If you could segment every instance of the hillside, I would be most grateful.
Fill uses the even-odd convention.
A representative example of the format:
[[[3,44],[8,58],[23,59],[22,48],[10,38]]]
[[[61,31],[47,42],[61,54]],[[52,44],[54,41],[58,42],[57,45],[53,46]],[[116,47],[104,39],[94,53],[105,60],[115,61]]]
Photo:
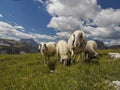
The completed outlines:
[[[117,45],[107,46],[102,42],[104,41],[96,40],[95,40],[98,46],[98,49],[116,49],[120,48],[120,45]]]
[[[38,46],[37,42],[36,42],[32,39],[22,39],[18,41],[18,40],[4,39],[0,39],[0,53],[7,54],[7,53],[10,54],[18,54],[22,51],[23,52],[29,53],[28,52],[30,53],[31,52],[38,52]]]
[[[115,88],[111,86],[110,86],[106,83],[104,83],[108,80],[111,81],[116,80],[120,80],[120,67],[119,69],[120,64],[120,60],[114,61],[110,61],[109,57],[107,55],[108,52],[120,52],[120,49],[116,50],[100,50],[97,52],[102,53],[103,53],[103,55],[99,60],[99,62],[98,63],[95,59],[93,63],[85,63],[82,58],[81,63],[77,63],[70,66],[66,67],[60,64],[56,57],[52,57],[50,63],[49,68],[45,67],[44,64],[44,60],[42,56],[38,53],[31,54],[5,55],[0,55],[0,90],[115,90]],[[51,72],[50,73],[51,69],[55,69],[56,72]],[[54,60],[55,62],[55,63],[53,62]]]
[[[20,39],[21,42],[26,42],[24,43],[31,44],[33,46],[38,46],[38,43],[33,40],[32,38],[26,39],[22,38],[24,39]]]

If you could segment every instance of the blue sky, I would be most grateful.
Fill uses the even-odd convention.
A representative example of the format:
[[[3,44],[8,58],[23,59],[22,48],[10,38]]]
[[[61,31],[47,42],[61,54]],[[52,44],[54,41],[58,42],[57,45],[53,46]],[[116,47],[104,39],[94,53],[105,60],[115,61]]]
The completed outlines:
[[[120,44],[120,43],[117,42],[120,41],[120,22],[119,18],[120,14],[120,0],[92,0],[87,2],[87,0],[37,0],[1,0],[0,3],[0,38],[16,39],[18,40],[22,38],[32,38],[38,42],[55,41],[59,40],[60,39],[68,39],[68,38],[72,32],[73,32],[77,29],[81,29],[87,33],[88,39],[97,39],[102,40],[107,44]],[[86,24],[84,26],[83,22],[84,23]]]
[[[41,3],[33,1],[34,0],[4,0],[0,1],[0,13],[3,13],[1,14],[5,17],[4,18],[0,18],[4,21],[9,22],[13,25],[16,24],[20,25],[24,27],[26,32],[28,33],[29,32],[34,32],[44,34],[48,34],[53,35],[54,31],[52,30],[48,30],[48,28],[46,27],[48,23],[50,20],[51,16],[45,11],[45,7],[43,7],[43,5]]]

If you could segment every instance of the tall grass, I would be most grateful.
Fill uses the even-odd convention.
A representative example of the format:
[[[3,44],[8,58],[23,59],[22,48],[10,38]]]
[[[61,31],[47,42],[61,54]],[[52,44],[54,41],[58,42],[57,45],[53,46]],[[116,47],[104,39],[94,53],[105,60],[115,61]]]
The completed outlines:
[[[98,50],[98,52],[103,53],[103,56],[99,59],[99,63],[86,63],[82,60],[81,59],[80,63],[76,63],[70,66],[66,67],[62,65],[56,57],[52,57],[51,60],[49,67],[51,68],[44,67],[44,58],[39,53],[35,54],[31,54],[11,55],[0,55],[0,90],[115,90],[115,88],[110,86],[106,83],[104,82],[107,80],[111,81],[116,80],[120,80],[120,59],[115,61],[110,61],[110,60],[107,54],[109,52],[120,52],[120,49],[116,50]],[[55,69],[55,72],[53,73],[50,72],[50,69]],[[55,64],[54,62],[55,60]]]

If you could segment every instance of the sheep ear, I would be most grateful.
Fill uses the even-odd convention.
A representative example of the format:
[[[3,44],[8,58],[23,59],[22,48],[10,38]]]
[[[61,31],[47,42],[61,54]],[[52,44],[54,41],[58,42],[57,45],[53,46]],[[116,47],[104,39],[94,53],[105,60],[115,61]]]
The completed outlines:
[[[46,44],[45,43],[44,46],[47,50],[48,48]]]

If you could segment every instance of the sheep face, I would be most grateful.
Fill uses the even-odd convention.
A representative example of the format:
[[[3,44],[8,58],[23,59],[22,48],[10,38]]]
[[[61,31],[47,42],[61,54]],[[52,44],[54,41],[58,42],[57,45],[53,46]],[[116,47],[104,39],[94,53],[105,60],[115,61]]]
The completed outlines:
[[[63,55],[61,57],[61,59],[60,59],[64,66],[70,65],[71,63],[71,59],[69,58],[67,57],[69,56]]]
[[[67,60],[63,60],[63,62],[62,62],[64,66],[72,65],[71,64],[71,59],[69,57]]]
[[[81,47],[81,43],[85,42],[83,41],[86,40],[86,37],[84,32],[79,30],[77,31],[75,31],[72,36],[73,46],[74,47]]]
[[[48,48],[46,44],[43,44],[41,47],[41,53],[44,53],[48,51]]]
[[[73,46],[75,47],[79,47],[80,46],[80,42],[83,40],[83,36],[82,31],[81,33],[73,34]]]
[[[99,54],[98,56],[98,53],[94,54],[89,54],[88,57],[91,58],[98,58]]]
[[[42,45],[40,44],[39,43],[38,50],[40,53],[41,49]]]

